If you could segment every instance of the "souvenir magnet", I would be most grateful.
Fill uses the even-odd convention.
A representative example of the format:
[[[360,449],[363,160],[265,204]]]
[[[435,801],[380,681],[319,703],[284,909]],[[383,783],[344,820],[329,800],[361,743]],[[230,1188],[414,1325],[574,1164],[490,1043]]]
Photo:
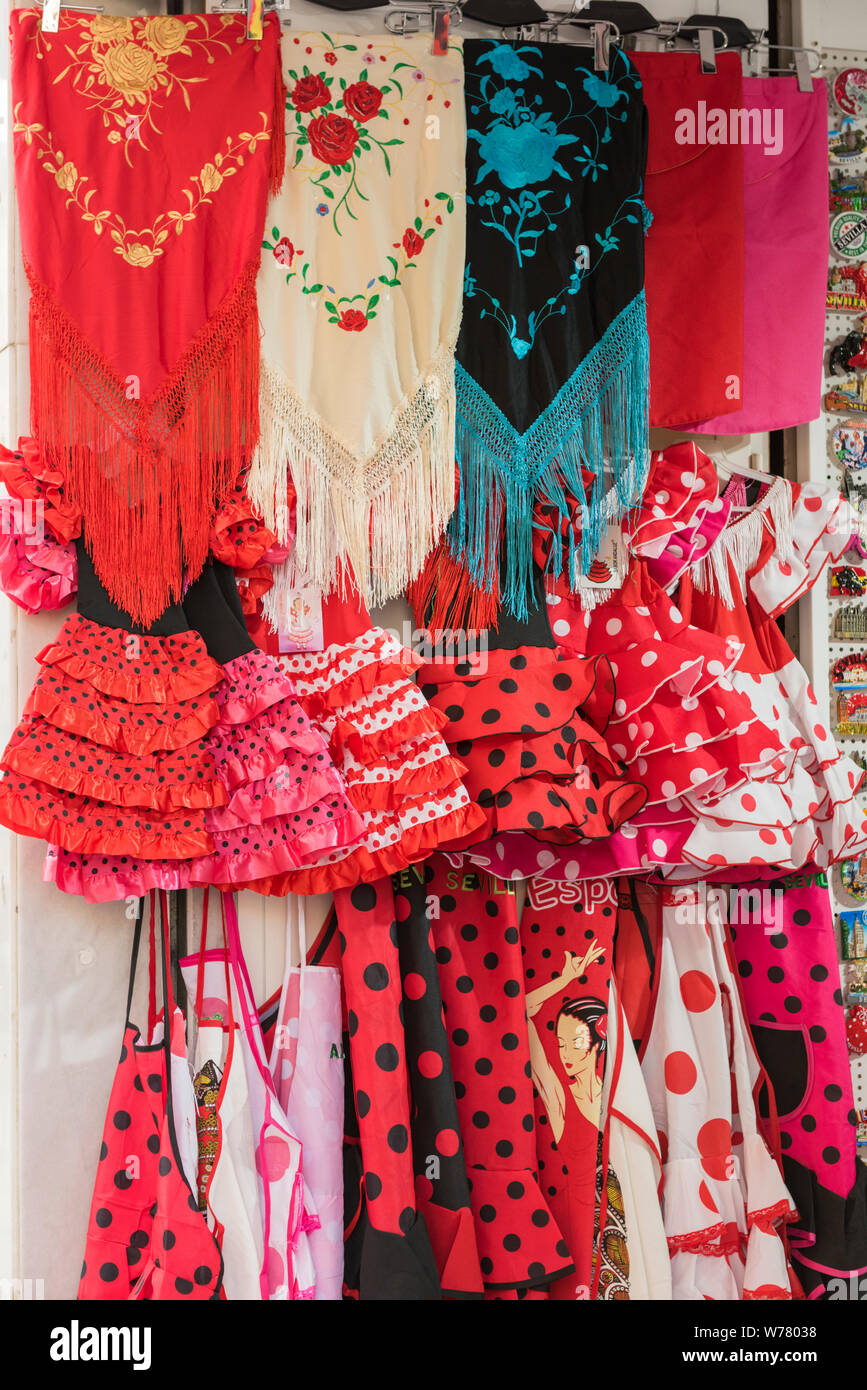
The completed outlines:
[[[831,249],[838,255],[847,259],[860,259],[867,251],[867,213],[850,211],[837,214],[832,220],[830,230]]]
[[[848,470],[859,470],[867,468],[867,432],[862,421],[846,420],[836,425],[832,437],[832,446],[834,454],[840,464]]]
[[[832,347],[829,360],[829,369],[831,374],[845,376],[848,369],[862,369],[867,367],[867,340],[862,330],[852,330],[839,342]]]
[[[829,268],[828,287],[826,297],[826,308],[830,310],[862,312],[867,309],[867,263],[861,261],[856,265],[836,265]]]
[[[867,135],[853,124],[852,120],[848,118],[841,123],[840,129],[833,129],[829,131],[828,140],[829,157],[836,160],[853,160],[859,158],[867,146]]]
[[[867,853],[856,858],[845,860],[840,864],[840,875],[842,886],[846,893],[858,899],[867,899]]]
[[[830,573],[830,591],[832,596],[841,597],[862,597],[867,591],[867,570],[862,568],[849,565],[838,565],[832,567]]]
[[[867,116],[867,70],[860,68],[848,68],[838,73],[834,79],[831,90],[832,98],[837,109],[846,117],[860,117]]]
[[[840,918],[843,959],[847,961],[867,961],[867,910],[862,909],[841,910]]]
[[[861,379],[851,378],[842,382],[827,393],[824,398],[824,408],[828,413],[853,412],[867,412],[867,377]]]

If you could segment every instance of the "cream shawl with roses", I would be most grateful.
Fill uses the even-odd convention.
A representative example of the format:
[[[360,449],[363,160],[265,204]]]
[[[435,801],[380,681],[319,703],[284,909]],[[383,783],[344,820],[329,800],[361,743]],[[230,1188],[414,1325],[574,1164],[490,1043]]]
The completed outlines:
[[[286,467],[297,495],[295,550],[269,597],[269,615],[279,623],[281,602],[297,572],[327,591],[342,587],[347,561],[366,601],[371,607],[404,590],[441,534],[455,504],[454,352],[461,314],[465,229],[465,128],[461,47],[453,44],[446,56],[433,57],[430,38],[364,38],[293,31],[283,36],[283,70],[287,88],[287,161],[282,193],[269,204],[258,290],[262,327],[261,439],[248,484],[252,498],[284,540],[288,534]]]

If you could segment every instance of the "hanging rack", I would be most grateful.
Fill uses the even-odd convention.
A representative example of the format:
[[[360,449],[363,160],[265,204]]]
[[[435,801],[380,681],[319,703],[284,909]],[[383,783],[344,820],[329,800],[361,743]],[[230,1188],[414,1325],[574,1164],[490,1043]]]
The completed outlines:
[[[104,6],[93,4],[77,4],[59,0],[34,0],[36,8],[42,9],[41,29],[44,33],[58,33],[60,12],[61,8],[67,10],[95,14],[104,14]]]
[[[464,0],[450,0],[450,3],[427,3],[416,5],[402,5],[398,8],[389,9],[384,16],[384,23],[389,32],[403,37],[418,33],[432,31],[435,37],[444,27],[459,26],[462,21]]]
[[[762,64],[762,70],[758,75],[767,76],[773,75],[796,76],[798,83],[798,90],[804,93],[811,93],[813,89],[812,82],[814,75],[821,71],[823,66],[820,55],[816,50],[798,46],[772,43],[763,35],[746,50],[751,67],[757,69],[760,64],[756,61],[761,52],[770,53],[786,52],[794,55],[792,62],[786,67],[772,67]]]
[[[283,28],[291,27],[291,17],[289,13],[290,0],[262,0],[262,9],[265,14],[276,13]],[[248,13],[248,5],[237,0],[219,0],[218,13]]]
[[[533,24],[504,28],[503,37],[510,41],[533,42],[562,42],[581,47],[592,47],[594,51],[594,71],[605,72],[609,70],[609,53],[611,44],[620,42],[621,34],[617,24],[610,20],[595,20],[572,14],[552,14],[548,12],[548,19]],[[562,38],[560,32],[562,28],[583,31],[584,37]]]

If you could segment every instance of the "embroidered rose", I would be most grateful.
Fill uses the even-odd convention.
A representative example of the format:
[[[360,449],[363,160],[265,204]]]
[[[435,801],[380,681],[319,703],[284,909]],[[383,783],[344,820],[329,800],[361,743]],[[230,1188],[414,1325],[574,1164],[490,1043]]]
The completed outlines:
[[[123,248],[118,248],[126,261],[134,267],[146,268],[153,262],[157,253],[151,248],[141,243],[133,243]]]
[[[424,238],[412,228],[408,228],[403,235],[402,242],[403,248],[407,256],[411,257],[419,254],[424,247]]]
[[[213,163],[206,163],[200,172],[199,177],[203,193],[208,194],[217,191],[220,187],[224,179],[224,175],[216,167]]]
[[[583,81],[583,88],[588,97],[602,107],[608,109],[614,106],[622,98],[626,99],[626,93],[620,90],[615,84],[605,81],[593,74],[588,74]]]
[[[293,261],[296,253],[293,244],[289,238],[284,236],[276,244],[273,249],[273,255],[280,265],[287,267],[291,267]]]
[[[90,20],[90,30],[93,43],[110,43],[132,34],[132,23],[129,18],[101,15]]]
[[[376,115],[382,104],[382,91],[367,81],[359,81],[348,86],[343,95],[343,105],[348,115],[362,124]]]
[[[159,72],[156,58],[152,52],[131,42],[124,42],[107,48],[99,57],[107,84],[124,94],[128,100],[140,100],[140,95],[155,85]]]
[[[78,175],[76,167],[72,162],[68,161],[59,167],[55,173],[55,180],[59,188],[65,191],[73,191],[78,179]]]
[[[337,166],[347,162],[351,159],[358,140],[358,131],[354,122],[332,113],[313,118],[307,129],[311,150],[315,158],[330,165]]]
[[[330,102],[330,92],[328,86],[319,74],[309,74],[298,80],[290,95],[291,102],[297,111],[306,113]]]
[[[511,189],[518,189],[550,179],[554,174],[568,179],[569,173],[558,161],[560,146],[576,143],[578,136],[559,134],[548,118],[541,115],[514,127],[499,121],[485,131],[467,130],[468,138],[478,141],[481,164],[475,182],[480,183],[493,171],[504,186]]]
[[[331,51],[327,51],[324,56],[325,60],[328,64],[334,66],[337,62],[337,55]]]
[[[177,52],[184,44],[187,34],[187,27],[183,20],[175,16],[155,16],[147,20],[144,29],[145,42],[161,55],[167,56]]]
[[[363,311],[352,309],[342,311],[338,322],[338,326],[348,332],[359,332],[365,330],[368,320]]]

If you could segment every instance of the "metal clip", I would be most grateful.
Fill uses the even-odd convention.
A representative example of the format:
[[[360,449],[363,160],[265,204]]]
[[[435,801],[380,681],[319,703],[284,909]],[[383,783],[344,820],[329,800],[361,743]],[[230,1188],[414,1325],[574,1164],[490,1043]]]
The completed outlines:
[[[702,72],[706,74],[717,74],[717,68],[713,32],[709,29],[698,29],[698,45]]]
[[[799,91],[806,94],[812,93],[813,86],[808,54],[806,50],[796,50],[794,62]]]

